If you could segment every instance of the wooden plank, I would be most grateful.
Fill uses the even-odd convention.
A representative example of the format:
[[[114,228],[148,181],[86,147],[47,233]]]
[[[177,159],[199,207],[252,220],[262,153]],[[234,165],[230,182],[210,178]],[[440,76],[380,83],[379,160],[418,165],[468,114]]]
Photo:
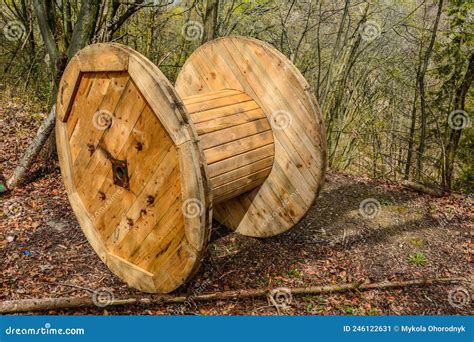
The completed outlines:
[[[216,194],[214,197],[214,203],[216,203],[217,204],[233,198],[243,193],[245,193],[253,189],[262,184],[263,180],[267,177],[266,176],[265,174],[262,178],[255,179],[255,180],[240,187],[239,188],[231,189],[228,192],[220,194]],[[249,212],[247,211],[246,215]]]
[[[237,114],[253,110],[256,110],[260,108],[256,102],[252,101],[246,101],[248,102],[239,103],[230,105],[225,108],[225,111],[220,108],[214,109],[207,109],[204,111],[198,111],[190,114],[191,117],[194,124],[198,124],[198,123],[206,121]]]
[[[163,125],[167,131],[174,143],[178,145],[190,140],[189,132],[182,127],[186,124],[185,123],[182,118],[178,117],[173,109],[175,105],[172,99],[167,97],[162,88],[158,81],[151,75],[149,68],[147,68],[139,58],[131,55],[129,63],[129,71],[130,75],[155,114]],[[156,96],[157,94],[161,94],[161,96]]]
[[[87,99],[85,94],[89,92],[92,85],[94,79],[97,74],[95,73],[84,73],[81,77],[79,85],[70,110],[68,115],[67,122],[67,131],[68,139],[71,137],[75,129],[81,112],[80,110],[83,105]]]
[[[189,142],[180,146],[178,151],[180,158],[180,169],[182,189],[182,210],[184,214],[185,228],[186,237],[189,243],[197,250],[201,250],[205,243],[203,240],[207,237],[205,223],[209,211],[210,203],[206,201],[205,191],[203,187],[202,175],[199,170],[199,157],[193,143]]]
[[[188,112],[192,113],[210,110],[237,104],[247,102],[252,100],[247,94],[243,93],[237,93],[237,94],[215,99],[214,98],[210,100],[191,104],[184,103]]]
[[[256,109],[248,111],[211,120],[210,120],[195,124],[196,131],[200,136],[220,130],[231,127],[250,122],[261,119],[266,119],[265,115],[261,109]]]
[[[128,285],[138,289],[141,291],[153,293],[156,292],[155,284],[153,280],[154,274],[145,270],[145,269],[139,267],[125,259],[121,258],[113,253],[108,253],[106,262],[107,266],[111,268],[114,272],[117,275],[123,279],[125,279]]]
[[[117,201],[112,204],[104,215],[104,219],[107,223],[102,232],[105,239],[109,239],[112,232],[120,222],[129,219],[122,217],[132,206],[135,203],[151,177],[155,172],[157,168],[156,162],[160,160],[160,155],[174,149],[171,145],[171,139],[165,135],[166,133],[157,119],[147,106],[143,111],[134,128],[131,132],[122,150],[115,158],[119,160],[127,160],[130,191],[125,192],[121,201]],[[142,141],[142,151],[136,150],[136,143]],[[176,161],[168,160],[171,166],[176,165]]]
[[[129,56],[121,50],[109,44],[93,44],[83,49],[76,54],[75,58],[77,58],[82,72],[101,72],[126,71],[128,68],[129,60]]]
[[[304,169],[309,171],[310,177],[315,178],[317,170],[310,165],[318,159],[313,143],[314,137],[307,133],[313,125],[304,124],[299,117],[304,111],[298,108],[298,104],[292,103],[287,100],[293,90],[286,92],[280,91],[280,83],[287,84],[270,76],[274,74],[267,73],[268,69],[259,61],[263,54],[259,54],[257,58],[254,51],[249,51],[238,48],[232,39],[223,43],[223,46],[228,50],[229,54],[242,73],[248,69],[250,63],[252,66],[252,73],[246,72],[245,75],[247,80],[256,94],[265,104],[263,108],[267,113],[271,113],[269,120],[272,121],[272,115],[283,115],[288,117],[290,123],[283,129],[273,129],[274,135],[279,137],[282,142],[282,145],[286,147],[288,141],[288,147],[292,152],[289,154],[297,153],[301,158],[301,162],[308,166]]]
[[[273,143],[272,131],[266,131],[261,134],[244,138],[239,140],[228,143],[211,148],[204,151],[205,157],[208,163],[211,164],[221,160],[229,158],[237,155],[243,153],[268,145]]]
[[[202,255],[194,250],[190,245],[183,241],[179,248],[165,261],[159,260],[154,264],[150,265],[149,269],[155,273],[154,279],[155,281],[155,288],[159,291],[163,292],[171,288],[176,288],[179,286],[195,273],[194,270],[198,269]]]
[[[73,167],[76,169],[75,175],[77,182],[81,182],[85,175],[89,170],[89,165],[94,159],[92,156],[104,134],[109,128],[103,126],[100,117],[102,114],[105,118],[109,118],[112,125],[115,125],[115,117],[114,113],[116,108],[125,92],[124,91],[129,81],[129,76],[125,73],[107,73],[110,80],[106,94],[101,99],[100,105],[96,108],[92,107],[84,108],[82,113],[82,134],[77,136],[78,141],[80,141],[81,147],[75,158]]]
[[[247,174],[243,177],[234,180],[217,187],[213,188],[214,200],[225,194],[232,191],[232,192],[237,193],[239,188],[246,186],[250,183],[256,183],[254,182],[261,179],[265,179],[268,175],[272,167],[268,167],[251,174]]]
[[[119,255],[126,257],[130,256],[133,252],[141,243],[161,219],[166,212],[168,207],[175,201],[181,191],[179,183],[179,172],[177,164],[177,155],[175,150],[170,150],[162,159],[158,161],[159,165],[156,171],[130,208],[125,212],[122,220],[108,236],[108,243],[115,245],[114,251]],[[153,202],[149,204],[149,196],[153,196]],[[129,220],[132,220],[133,226],[129,225]],[[134,226],[140,228],[131,229]]]
[[[258,171],[269,168],[273,165],[273,161],[274,159],[272,155],[268,157],[241,167],[239,167],[231,171],[210,179],[211,188],[214,189],[222,185],[230,182],[242,177],[243,175],[247,175],[252,174]]]
[[[85,235],[92,247],[101,259],[101,260],[105,261],[107,251],[106,251],[105,246],[97,233],[86,209],[83,204],[81,199],[76,192],[72,176],[72,160],[68,143],[66,125],[57,118],[55,131],[56,133],[58,156],[62,174],[69,201],[79,223]]]
[[[118,156],[127,142],[131,133],[142,136],[143,132],[137,132],[136,126],[138,119],[145,108],[146,103],[131,79],[127,85],[121,98],[115,109],[115,113],[114,124],[108,130],[104,131],[100,141],[101,149],[95,148],[92,158],[88,166],[89,172],[95,175],[88,186],[88,191],[92,191],[92,198],[95,198],[100,203],[97,195],[100,191],[106,195],[102,187],[105,177],[112,177],[111,164],[102,150],[106,151],[113,157],[118,159]]]
[[[213,100],[235,95],[242,94],[240,91],[232,89],[223,89],[225,90],[221,90],[209,93],[192,96],[185,98],[182,99],[183,103],[187,106],[192,104],[199,103],[211,100]]]
[[[264,132],[271,131],[271,127],[266,118],[238,125],[231,127],[206,134],[200,136],[201,145],[204,150],[217,146],[225,144],[229,142],[236,141],[248,137],[252,136],[256,136],[255,138],[259,138],[257,136],[263,134]]]
[[[209,178],[214,178],[220,175],[225,173],[230,172],[236,169],[258,161],[268,157],[274,155],[274,144],[270,144],[262,147],[251,150],[247,152],[236,155],[231,157],[208,165]]]
[[[171,253],[170,248],[173,242],[178,245],[185,236],[183,216],[181,210],[181,201],[177,200],[170,206],[166,212],[166,214],[155,228],[146,237],[136,250],[134,250],[130,256],[130,260],[141,267],[146,267],[154,259],[165,253]]]
[[[76,58],[72,58],[64,71],[63,75],[60,82],[58,92],[56,104],[56,115],[59,120],[63,122],[67,121],[76,93],[81,82],[81,75],[80,66]]]
[[[86,100],[80,109],[83,114],[79,118],[73,133],[70,138],[71,155],[73,163],[76,161],[78,155],[85,145],[84,141],[87,137],[88,132],[93,126],[93,116],[108,90],[111,80],[105,73],[101,73],[96,75],[90,88],[89,95],[88,97],[86,93]]]

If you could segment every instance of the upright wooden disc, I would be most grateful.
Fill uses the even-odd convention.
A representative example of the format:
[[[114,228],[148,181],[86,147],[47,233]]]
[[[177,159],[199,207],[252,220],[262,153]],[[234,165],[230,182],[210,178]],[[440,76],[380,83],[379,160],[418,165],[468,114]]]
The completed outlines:
[[[199,264],[208,241],[210,231],[211,211],[207,176],[202,163],[202,152],[196,141],[196,134],[188,123],[187,115],[171,85],[163,74],[143,56],[126,47],[115,44],[96,44],[83,49],[71,60],[61,80],[57,102],[56,138],[62,175],[72,207],[86,236],[94,249],[111,270],[130,285],[145,292],[170,292],[187,280]]]
[[[272,126],[275,153],[273,167],[268,177],[263,184],[249,192],[214,206],[214,213],[218,220],[241,234],[256,237],[266,237],[279,234],[291,228],[302,218],[313,204],[322,186],[327,162],[325,130],[320,110],[307,82],[294,65],[282,54],[268,44],[254,39],[239,37],[227,37],[211,41],[197,49],[186,62],[179,75],[176,84],[177,93],[183,98],[228,89],[239,90],[249,95],[264,111]],[[244,167],[246,162],[241,160],[234,167]],[[265,144],[255,148],[266,148]]]

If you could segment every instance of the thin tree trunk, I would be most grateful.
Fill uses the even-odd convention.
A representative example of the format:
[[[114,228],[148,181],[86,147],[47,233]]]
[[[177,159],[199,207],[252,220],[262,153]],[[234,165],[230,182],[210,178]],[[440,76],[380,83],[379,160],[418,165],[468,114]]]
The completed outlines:
[[[437,14],[434,24],[433,31],[431,36],[430,43],[425,53],[424,57],[424,61],[422,69],[420,73],[420,77],[418,82],[420,94],[420,101],[421,123],[420,138],[418,150],[417,169],[416,179],[420,181],[422,173],[423,167],[423,160],[424,152],[426,144],[427,120],[426,99],[425,82],[425,78],[429,62],[437,35],[439,21],[442,12],[443,0],[439,0]]]
[[[95,26],[98,16],[100,6],[100,2],[95,0],[82,0],[81,5],[80,11],[74,29],[74,31],[71,38],[71,42],[67,50],[67,56],[69,60],[81,49],[87,45],[91,40],[94,34]]]
[[[458,129],[456,130],[451,128],[450,131],[448,143],[446,147],[446,160],[445,173],[443,176],[444,184],[447,189],[451,189],[453,176],[454,164],[457,151],[463,129]],[[464,111],[465,107],[465,100],[474,78],[474,54],[471,54],[468,67],[463,80],[460,86],[456,91],[455,98],[454,102],[455,110],[460,110]]]
[[[219,4],[219,0],[207,0],[205,13],[204,18],[204,26],[202,40],[202,44],[207,42],[216,38],[217,34],[218,8]]]
[[[415,86],[414,96],[413,100],[411,114],[411,124],[410,126],[409,137],[407,155],[407,159],[405,169],[405,178],[407,181],[410,177],[410,173],[413,155],[414,143],[415,132],[416,124],[416,109],[418,98],[418,90],[416,84]],[[417,75],[418,80],[418,75],[420,70],[418,66]]]

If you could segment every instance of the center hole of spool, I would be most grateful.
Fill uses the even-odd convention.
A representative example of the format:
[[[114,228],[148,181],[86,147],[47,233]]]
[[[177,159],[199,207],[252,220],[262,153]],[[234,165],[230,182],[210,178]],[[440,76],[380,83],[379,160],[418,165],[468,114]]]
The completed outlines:
[[[113,159],[111,159],[113,175],[114,183],[115,184],[128,190],[129,190],[129,180],[127,162]]]

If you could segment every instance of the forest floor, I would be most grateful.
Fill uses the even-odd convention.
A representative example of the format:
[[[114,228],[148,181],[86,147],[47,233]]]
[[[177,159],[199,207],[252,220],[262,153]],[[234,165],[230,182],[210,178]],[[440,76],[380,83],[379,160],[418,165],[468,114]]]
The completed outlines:
[[[316,203],[302,221],[288,232],[273,238],[257,239],[231,234],[218,239],[209,246],[209,252],[199,271],[189,283],[177,290],[174,294],[191,295],[198,289],[202,293],[227,290],[325,285],[359,281],[367,283],[443,277],[463,278],[467,281],[456,284],[437,284],[384,290],[356,291],[320,295],[294,296],[291,302],[281,313],[286,314],[336,315],[355,314],[368,315],[391,314],[419,315],[458,314],[472,314],[472,301],[459,306],[450,304],[450,293],[458,287],[472,294],[473,197],[449,197],[437,198],[412,192],[399,185],[329,171],[323,190]],[[90,290],[107,289],[117,298],[140,294],[111,273],[88,244],[69,205],[57,163],[37,161],[25,184],[1,198],[0,225],[0,301],[19,299],[90,295]],[[181,304],[72,309],[44,312],[51,314],[169,314],[181,309],[187,314],[215,315],[226,314],[274,315],[278,311],[264,298],[195,303],[189,307]],[[9,175],[34,134],[42,117],[38,109],[3,99],[0,103],[0,123],[1,141],[0,172]],[[360,210],[360,203],[367,199],[375,199],[380,205],[373,218]]]

